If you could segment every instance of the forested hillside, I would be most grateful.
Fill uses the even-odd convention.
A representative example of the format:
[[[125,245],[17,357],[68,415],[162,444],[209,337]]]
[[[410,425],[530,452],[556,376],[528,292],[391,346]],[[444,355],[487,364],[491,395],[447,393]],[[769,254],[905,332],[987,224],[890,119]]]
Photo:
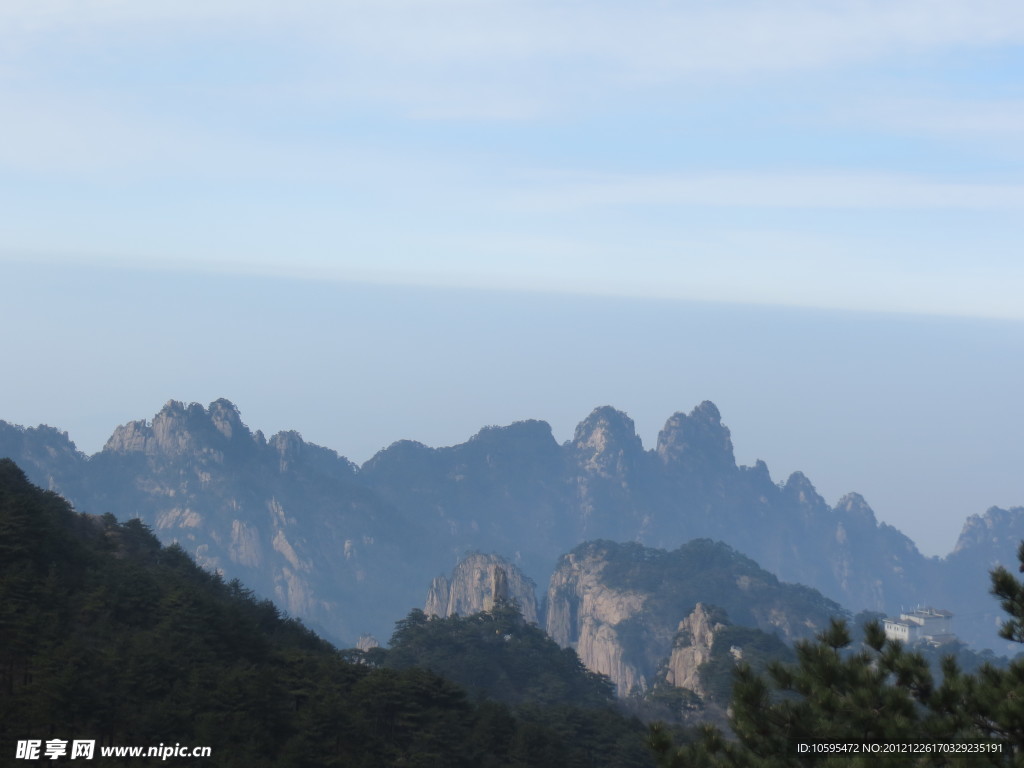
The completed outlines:
[[[62,498],[32,486],[13,461],[0,460],[0,748],[9,758],[20,739],[95,739],[99,745],[185,744],[211,746],[213,766],[531,766],[650,765],[641,725],[615,714],[600,697],[586,701],[590,709],[568,706],[563,696],[556,712],[526,689],[510,704],[474,695],[394,652],[395,664],[354,663],[295,621],[283,618],[271,602],[258,600],[238,581],[227,582],[197,567],[179,546],[162,547],[142,523],[75,513]],[[603,684],[550,644],[539,649],[566,663],[548,669],[553,691],[582,679],[599,692]],[[613,734],[614,748],[597,752],[584,734]],[[507,663],[520,667],[537,656],[516,660],[516,643],[501,645]],[[486,666],[485,651],[466,652]],[[409,622],[395,634],[399,640],[410,635]],[[471,637],[457,641],[470,649]]]

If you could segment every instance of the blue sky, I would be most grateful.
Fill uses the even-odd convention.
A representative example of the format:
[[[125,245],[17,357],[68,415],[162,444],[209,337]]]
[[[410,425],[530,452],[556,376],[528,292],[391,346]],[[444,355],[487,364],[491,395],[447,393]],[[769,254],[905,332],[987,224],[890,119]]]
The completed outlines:
[[[76,386],[7,377],[0,385],[5,420],[62,425],[92,451],[119,421],[151,415],[165,399],[234,399],[253,428],[295,428],[359,460],[400,436],[437,444],[465,439],[481,425],[529,417],[551,420],[560,439],[594,406],[609,402],[635,415],[648,445],[665,417],[707,398],[719,402],[744,462],[763,456],[776,475],[803,468],[827,493],[862,490],[879,513],[933,551],[947,550],[964,516],[994,504],[1024,504],[1019,448],[1007,437],[1021,430],[1024,173],[1024,6],[1017,2],[930,0],[926,2],[468,2],[148,2],[32,0],[0,7],[0,264],[17,290],[0,308],[0,320],[19,329],[24,354],[47,370],[55,349],[76,361]],[[304,335],[308,355],[286,354],[287,366],[266,363],[260,376],[232,377],[206,352],[180,345],[182,328],[242,322],[229,336],[256,369],[274,285],[281,308],[271,327]],[[695,375],[718,367],[727,347],[784,370],[767,377]],[[598,327],[631,352],[631,371],[593,367],[599,347],[585,329]],[[365,359],[343,374],[317,357],[338,344],[340,322]],[[505,357],[454,341],[468,316],[501,338]],[[332,396],[346,407],[333,428],[297,400]],[[665,366],[679,343],[676,321],[707,342],[682,344],[692,368]],[[324,315],[312,320],[302,293],[333,292],[351,311],[309,299]],[[142,357],[135,380],[112,368],[131,349]],[[746,329],[787,354],[765,357],[744,341]],[[472,374],[482,356],[507,374],[501,382]],[[128,295],[136,305],[126,330],[111,308]],[[167,345],[177,350],[177,374],[152,362]],[[953,417],[967,401],[984,411],[984,424]],[[926,505],[918,502],[930,481],[947,488]],[[479,392],[450,397],[459,380],[477,382]],[[780,428],[771,410],[809,422]],[[428,348],[448,366],[437,370],[416,351]],[[878,403],[877,422],[851,412]],[[829,383],[819,376],[828,364],[844,371]],[[821,381],[821,389],[796,396],[806,380]],[[961,425],[933,435],[936,418]],[[432,344],[407,345],[427,327]]]

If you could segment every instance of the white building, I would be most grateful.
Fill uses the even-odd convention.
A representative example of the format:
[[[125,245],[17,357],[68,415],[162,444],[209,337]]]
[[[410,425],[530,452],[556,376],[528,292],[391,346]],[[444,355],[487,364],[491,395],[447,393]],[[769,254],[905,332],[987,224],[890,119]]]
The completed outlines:
[[[929,607],[919,607],[910,612],[902,613],[899,619],[885,618],[884,623],[884,630],[887,638],[908,643],[924,641],[934,644],[943,644],[957,639],[951,630],[951,622],[953,614],[947,610],[939,610]]]

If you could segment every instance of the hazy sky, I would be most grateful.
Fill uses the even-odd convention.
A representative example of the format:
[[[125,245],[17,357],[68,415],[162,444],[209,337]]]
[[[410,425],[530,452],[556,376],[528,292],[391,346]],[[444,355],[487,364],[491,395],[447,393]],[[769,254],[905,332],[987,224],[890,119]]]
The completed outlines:
[[[549,420],[562,441],[593,406],[610,403],[633,415],[647,446],[667,416],[709,398],[719,404],[744,464],[765,457],[777,481],[802,468],[831,503],[845,490],[863,491],[879,516],[913,536],[928,553],[948,550],[965,516],[993,505],[1023,504],[1024,278],[1024,5],[1016,0],[612,2],[442,0],[350,2],[16,0],[0,5],[0,316],[23,363],[0,377],[0,419],[65,427],[86,451],[96,450],[116,423],[152,415],[166,399],[232,399],[253,429],[292,428],[359,461],[397,438],[436,444],[462,441],[484,424],[534,417]]]

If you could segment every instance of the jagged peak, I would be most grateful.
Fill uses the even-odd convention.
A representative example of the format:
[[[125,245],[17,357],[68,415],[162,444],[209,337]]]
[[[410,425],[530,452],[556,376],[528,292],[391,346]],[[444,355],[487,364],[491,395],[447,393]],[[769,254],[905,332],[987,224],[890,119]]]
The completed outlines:
[[[207,409],[195,401],[186,405],[181,401],[170,399],[150,421],[138,420],[117,427],[103,448],[104,452],[130,453],[137,452],[152,454],[165,453],[175,455],[184,453],[208,441],[209,437],[215,434],[221,439],[231,441],[241,438],[252,439],[252,434],[241,420],[239,409],[228,400],[222,398],[212,402]]]
[[[814,486],[802,471],[794,471],[782,487],[783,494],[795,499],[800,504],[809,506],[822,507],[828,506],[823,498],[819,495]]]
[[[721,415],[719,410],[715,404],[710,400],[703,401],[691,411],[690,419],[700,419],[721,424]]]
[[[689,415],[679,412],[670,417],[659,434],[656,452],[665,464],[694,465],[704,468],[713,468],[721,470],[736,470],[736,465],[730,431],[722,422],[719,410],[711,401],[704,401],[691,411]]]
[[[797,470],[791,473],[782,487],[787,490],[801,490],[808,489],[817,493],[812,483],[802,471]]]
[[[965,527],[970,524],[981,524],[988,527],[1012,521],[1018,516],[1024,513],[1024,507],[1012,507],[1008,509],[997,506],[991,506],[985,512],[978,514],[970,515],[965,523]]]
[[[713,605],[697,602],[692,612],[679,622],[676,639],[674,643],[677,647],[688,645],[702,646],[711,651],[715,634],[723,628],[731,625],[727,612],[723,609]]]
[[[585,471],[609,477],[624,477],[643,455],[642,443],[636,434],[634,422],[625,413],[608,406],[597,407],[583,422],[577,426],[571,446],[577,457],[580,467]]]
[[[1020,540],[1019,531],[1024,524],[1024,507],[1012,507],[1008,509],[992,506],[983,513],[970,515],[965,521],[951,555],[985,544],[990,544],[1002,539],[1015,544]]]
[[[835,511],[853,520],[868,524],[872,527],[877,527],[877,520],[873,510],[863,497],[859,493],[851,492],[845,495],[838,501],[834,507]]]
[[[595,408],[576,428],[573,442],[578,443],[588,440],[595,431],[604,431],[617,438],[632,441],[636,436],[635,425],[632,419],[624,412],[607,405]]]
[[[222,398],[212,402],[207,410],[212,423],[226,438],[230,439],[236,434],[249,433],[247,429],[241,420],[239,408],[226,399]]]
[[[280,471],[286,471],[294,460],[301,456],[306,445],[300,433],[294,430],[277,432],[269,441],[269,446],[278,453]]]

